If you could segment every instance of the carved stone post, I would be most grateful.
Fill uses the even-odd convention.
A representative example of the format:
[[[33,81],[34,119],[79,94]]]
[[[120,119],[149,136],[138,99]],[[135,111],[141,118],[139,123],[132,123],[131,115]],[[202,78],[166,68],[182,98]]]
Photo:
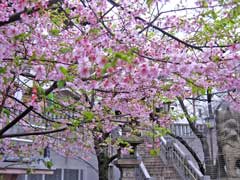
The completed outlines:
[[[137,180],[137,176],[136,171],[139,166],[141,162],[142,161],[138,159],[136,153],[137,155],[136,149],[137,151],[137,145],[141,144],[144,140],[141,138],[137,136],[133,135],[129,136],[123,136],[122,139],[123,141],[128,142],[131,146],[133,151],[126,155],[121,155],[121,158],[115,161],[115,165],[120,169],[121,175],[120,180]]]
[[[120,180],[137,180],[136,177],[137,179],[136,173],[136,169],[139,165],[141,161],[136,158],[132,157],[130,158],[125,158],[117,159],[119,160],[115,161],[115,165],[120,169],[121,175]]]

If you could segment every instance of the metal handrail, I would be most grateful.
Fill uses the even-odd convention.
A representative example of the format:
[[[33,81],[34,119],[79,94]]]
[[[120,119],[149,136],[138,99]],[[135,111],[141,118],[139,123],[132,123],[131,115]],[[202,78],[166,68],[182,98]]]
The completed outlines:
[[[151,179],[151,177],[148,172],[143,162],[144,161],[142,161],[139,166],[141,170],[144,175],[145,178],[147,179]]]
[[[136,173],[137,178],[138,176],[138,180],[150,180],[152,179],[142,160],[141,157],[138,152],[136,152],[137,158],[141,160],[141,162],[138,167]]]
[[[161,137],[161,147],[160,156],[165,164],[167,162],[172,162],[173,166],[180,176],[185,180],[210,180],[210,177],[208,176],[203,175],[191,160],[190,160],[188,155],[184,153],[178,144],[172,141],[172,139],[169,139],[169,140],[163,137]]]

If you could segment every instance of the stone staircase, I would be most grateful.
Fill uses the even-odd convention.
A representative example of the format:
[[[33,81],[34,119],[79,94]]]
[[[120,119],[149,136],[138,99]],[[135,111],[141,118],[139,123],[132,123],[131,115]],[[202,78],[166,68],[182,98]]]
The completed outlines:
[[[164,164],[159,155],[155,156],[150,155],[145,148],[144,145],[140,145],[138,148],[138,152],[139,154],[142,158],[144,164],[150,175],[150,176],[154,178],[154,180],[181,180],[180,176],[177,173],[174,168],[171,164]]]

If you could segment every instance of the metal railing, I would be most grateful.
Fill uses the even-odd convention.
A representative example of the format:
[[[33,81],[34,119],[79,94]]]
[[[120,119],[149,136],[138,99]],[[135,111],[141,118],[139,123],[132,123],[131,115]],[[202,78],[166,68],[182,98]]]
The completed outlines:
[[[182,178],[182,179],[187,180],[210,180],[210,177],[208,176],[203,175],[195,165],[190,159],[188,155],[184,153],[178,145],[178,144],[173,141],[173,140],[169,138],[169,139],[162,137],[161,140],[161,147],[160,156],[164,163],[172,163],[175,169]]]
[[[138,168],[136,168],[136,179],[139,180],[153,180],[153,179],[149,174],[143,162],[141,160],[141,162]]]
[[[136,154],[138,159],[142,161],[141,162],[137,168],[136,169],[136,179],[139,180],[153,180],[146,168],[143,162],[141,157],[138,153],[138,151]]]
[[[169,128],[170,128],[171,132],[177,136],[185,137],[189,137],[194,138],[195,136],[195,135],[192,130],[188,123],[184,124],[180,123],[173,123],[175,124],[171,124]],[[206,125],[204,124],[196,124],[195,126],[200,132],[204,132],[206,128]]]

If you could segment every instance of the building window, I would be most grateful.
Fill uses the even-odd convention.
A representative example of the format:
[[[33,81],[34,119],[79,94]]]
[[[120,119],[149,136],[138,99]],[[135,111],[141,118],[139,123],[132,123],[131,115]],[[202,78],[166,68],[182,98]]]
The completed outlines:
[[[57,169],[55,170],[53,175],[45,175],[45,180],[61,180],[62,179],[61,176],[61,169]]]
[[[64,180],[78,180],[79,178],[78,179],[79,175],[79,171],[76,169],[64,169]]]
[[[17,180],[25,180],[25,175],[18,175]]]
[[[42,180],[42,178],[43,180],[42,175],[39,175],[32,174],[28,175],[28,176],[27,180]]]

